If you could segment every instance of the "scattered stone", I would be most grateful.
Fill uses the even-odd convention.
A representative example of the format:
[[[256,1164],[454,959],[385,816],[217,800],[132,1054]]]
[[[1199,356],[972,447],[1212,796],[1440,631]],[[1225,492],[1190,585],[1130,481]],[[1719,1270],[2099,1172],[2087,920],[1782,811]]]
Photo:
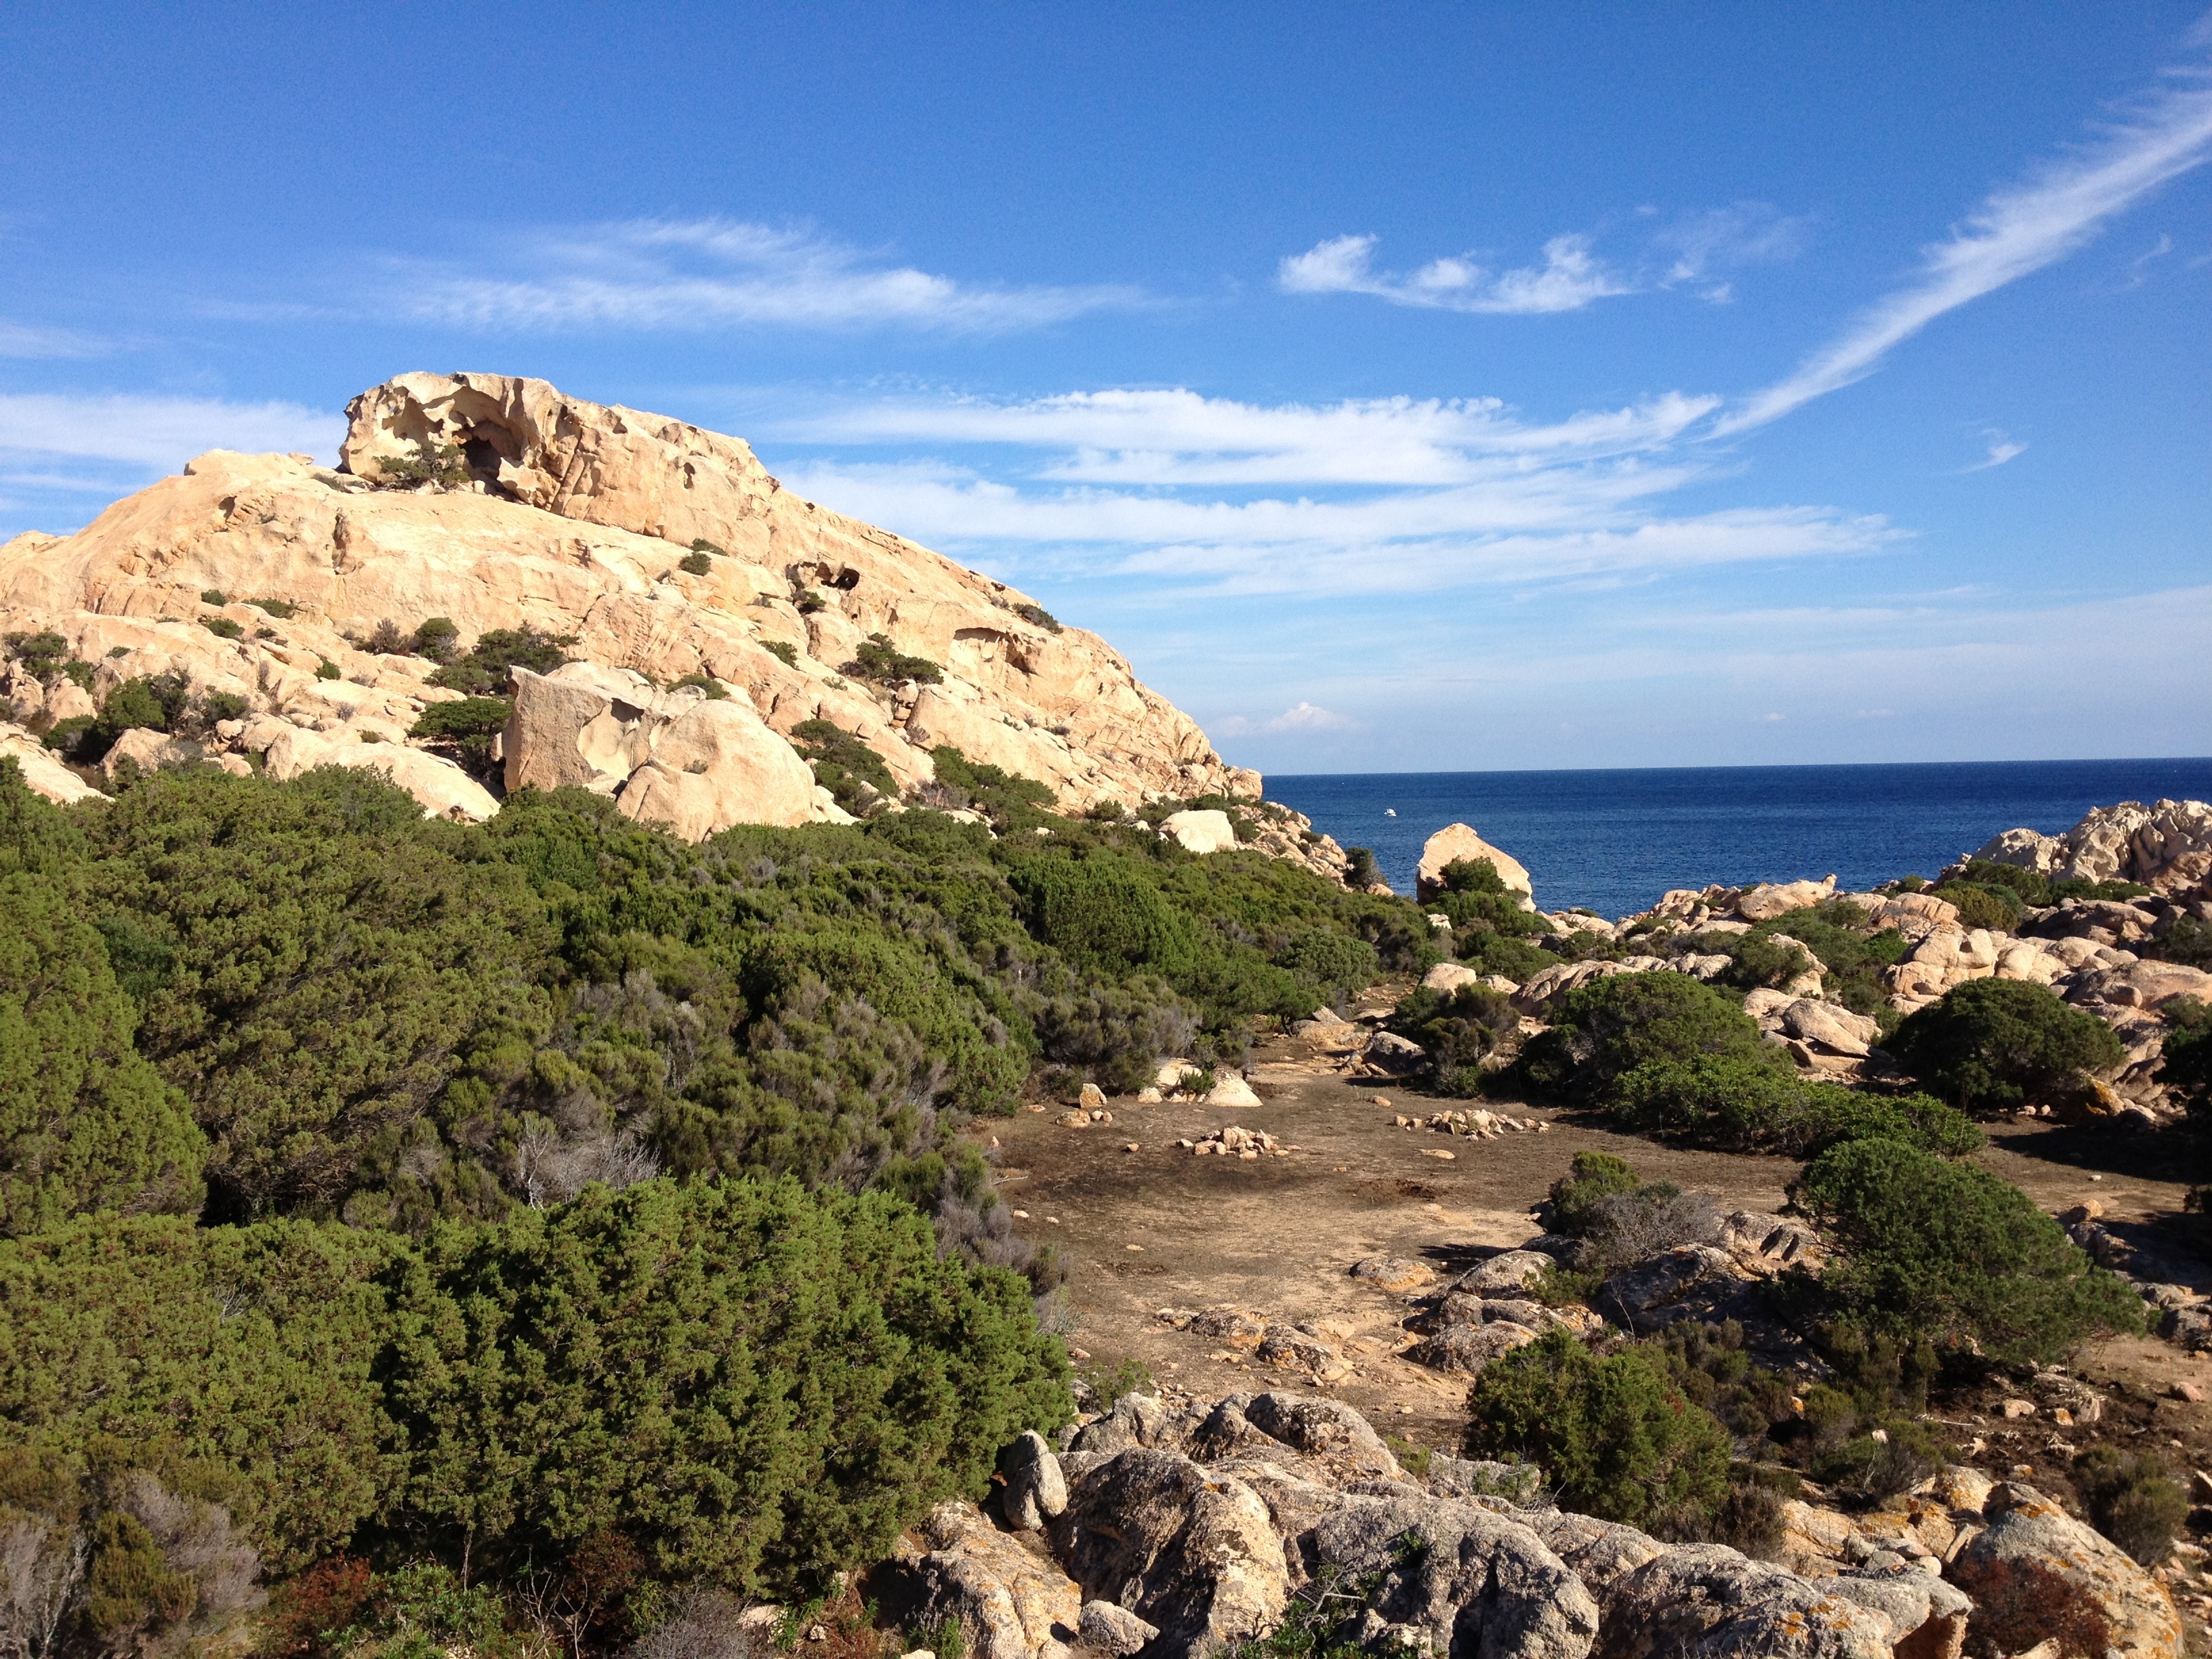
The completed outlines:
[[[2015,1398],[2004,1400],[2000,1406],[2001,1414],[2008,1420],[2018,1420],[2035,1415],[2036,1407],[2031,1401]]]
[[[1204,1104],[1218,1107],[1256,1107],[1262,1103],[1260,1097],[1243,1077],[1232,1071],[1219,1073],[1215,1085],[1204,1098]]]
[[[1265,1132],[1249,1130],[1231,1124],[1197,1141],[1179,1140],[1177,1146],[1188,1148],[1195,1155],[1234,1156],[1249,1162],[1265,1157],[1286,1157],[1293,1150]]]
[[[1467,1376],[1478,1375],[1492,1358],[1536,1340],[1538,1333],[1522,1325],[1503,1320],[1481,1325],[1452,1324],[1425,1338],[1406,1352],[1407,1359],[1430,1368]]]
[[[1008,1522],[1018,1531],[1034,1530],[1064,1510],[1067,1503],[1067,1488],[1059,1459],[1041,1435],[1026,1431],[1000,1452],[998,1462],[999,1472],[1006,1480],[1002,1501]]]
[[[1385,1291],[1400,1293],[1432,1282],[1437,1276],[1435,1270],[1425,1262],[1391,1256],[1374,1256],[1359,1261],[1349,1271],[1352,1277],[1370,1284]]]
[[[2182,1379],[2172,1384],[2169,1389],[2170,1396],[2178,1401],[2191,1403],[2201,1403],[2206,1397],[2204,1389],[2197,1383]]]
[[[1082,1085],[1078,1104],[1085,1110],[1103,1110],[1107,1106],[1107,1099],[1102,1089],[1093,1082]]]
[[[1109,1601],[1096,1600],[1083,1604],[1078,1626],[1080,1639],[1086,1647],[1122,1656],[1134,1655],[1159,1635],[1158,1628]]]

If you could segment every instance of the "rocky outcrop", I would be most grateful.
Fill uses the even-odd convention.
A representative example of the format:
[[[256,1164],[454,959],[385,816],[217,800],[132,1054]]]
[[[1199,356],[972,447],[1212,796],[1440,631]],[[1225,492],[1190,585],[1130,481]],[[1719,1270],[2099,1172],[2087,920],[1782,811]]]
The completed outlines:
[[[1233,849],[1236,845],[1235,831],[1227,813],[1217,809],[1188,810],[1172,814],[1161,823],[1162,834],[1176,841],[1187,851],[1201,854]]]
[[[2119,879],[2140,883],[2166,892],[2203,888],[2212,875],[2212,805],[2202,801],[2160,799],[2150,805],[2131,801],[2094,809],[2063,836],[2049,836],[2025,828],[2003,831],[1971,856],[2058,877],[2096,881]]]
[[[2167,1659],[2182,1652],[2182,1625],[2169,1593],[2123,1551],[2033,1488],[2008,1482],[1995,1487],[1984,1507],[1987,1526],[1967,1540],[1949,1565],[1948,1576],[1978,1604],[1972,1627],[2003,1651],[2019,1651],[2052,1635],[2075,1650],[2118,1653],[2130,1659]]]
[[[902,1595],[909,1627],[936,1627],[950,1619],[960,1626],[964,1652],[981,1659],[1063,1659],[1078,1632],[1081,1598],[1076,1584],[1048,1559],[1033,1553],[1015,1538],[999,1531],[971,1504],[949,1503],[938,1506],[918,1529],[922,1547],[903,1553]]]
[[[769,728],[749,704],[689,687],[663,694],[634,674],[579,662],[542,677],[520,667],[514,670],[512,713],[502,738],[507,788],[579,787],[613,796],[620,811],[634,819],[665,824],[692,842],[738,823],[793,825],[823,819],[848,821],[790,744]]]
[[[1505,885],[1522,895],[1524,908],[1533,909],[1533,887],[1528,870],[1509,854],[1483,840],[1472,827],[1455,822],[1431,836],[1424,845],[1418,872],[1418,896],[1425,900],[1443,890],[1443,872],[1454,861],[1489,860]]]
[[[1127,661],[1092,634],[1059,623],[1022,594],[900,538],[790,495],[739,441],[659,416],[570,398],[544,381],[489,374],[401,375],[354,400],[339,469],[299,456],[210,453],[64,538],[27,533],[0,547],[0,628],[58,633],[90,672],[90,689],[12,672],[0,691],[35,734],[133,677],[174,673],[193,690],[245,698],[252,713],[326,740],[329,763],[378,765],[438,811],[477,817],[487,807],[413,762],[352,755],[366,740],[400,750],[425,706],[458,695],[427,684],[434,663],[357,646],[388,620],[402,637],[432,616],[451,619],[464,647],[489,630],[526,627],[574,640],[574,656],[659,688],[706,676],[732,694],[712,713],[648,722],[649,759],[630,764],[618,789],[628,810],[690,832],[730,821],[796,822],[794,761],[772,762],[745,713],[781,739],[805,720],[825,719],[877,750],[903,790],[930,784],[937,744],[1045,782],[1066,811],[1209,795],[1257,799],[1259,776],[1224,764],[1194,723],[1136,680]],[[1334,873],[1341,850],[1290,814],[1268,818],[1255,846]],[[872,637],[941,670],[935,683],[878,681],[850,670]],[[403,473],[424,441],[458,450],[466,483],[411,484]],[[51,791],[69,792],[50,767],[39,768]]]
[[[1630,1528],[1540,1506],[1539,1470],[1432,1455],[1421,1479],[1402,1470],[1365,1421],[1338,1401],[1278,1394],[1184,1403],[1129,1395],[1079,1433],[1066,1458],[1070,1505],[1047,1534],[1056,1559],[1084,1588],[1085,1636],[1096,1622],[1103,1650],[1127,1654],[1146,1626],[1157,1632],[1140,1650],[1153,1659],[1205,1656],[1293,1617],[1328,1650],[1356,1644],[1371,1654],[1430,1653],[1440,1659],[1659,1659],[1659,1656],[1811,1656],[1817,1659],[1957,1659],[1971,1601],[1937,1575],[1929,1551],[1909,1558],[1858,1540],[1847,1559],[1814,1559],[1811,1577],[1714,1545],[1666,1545]]]
[[[70,805],[81,800],[105,799],[102,792],[70,769],[30,732],[12,723],[0,723],[0,759],[14,760],[27,787],[34,793],[58,804]]]

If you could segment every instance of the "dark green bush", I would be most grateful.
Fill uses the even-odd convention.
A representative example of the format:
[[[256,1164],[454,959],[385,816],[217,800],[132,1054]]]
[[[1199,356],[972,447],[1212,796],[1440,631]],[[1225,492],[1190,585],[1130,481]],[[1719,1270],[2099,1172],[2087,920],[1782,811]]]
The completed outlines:
[[[1730,1437],[1715,1418],[1690,1402],[1671,1376],[1664,1356],[1643,1345],[1626,1346],[1601,1358],[1565,1330],[1553,1330],[1536,1342],[1489,1362],[1469,1393],[1466,1451],[1470,1456],[1521,1458],[1540,1465],[1562,1507],[1640,1528],[1662,1537],[1698,1536],[1709,1527],[1728,1498]]]
[[[729,699],[729,692],[720,680],[707,673],[696,672],[679,678],[671,684],[671,690],[694,687],[704,692],[708,701],[725,701]]]
[[[1904,1492],[1942,1468],[1947,1460],[1946,1449],[1933,1428],[1907,1419],[1894,1419],[1814,1456],[1810,1471],[1814,1480],[1835,1487],[1850,1500],[1875,1503]]]
[[[1013,605],[1014,613],[1051,633],[1057,634],[1063,631],[1062,624],[1042,606],[1032,602],[1025,601]]]
[[[2185,1104],[2193,1125],[2203,1133],[2212,1114],[2212,1006],[2194,997],[2179,997],[2167,1003],[2163,1012],[2168,1024],[2157,1080],[2174,1091]]]
[[[1937,894],[1958,908],[1960,924],[1964,927],[2009,932],[2017,929],[2022,908],[2018,895],[2009,887],[1968,882],[1953,882],[1938,886]]]
[[[505,698],[468,696],[457,701],[428,704],[408,735],[428,741],[433,748],[450,752],[471,770],[482,770],[490,765],[492,744],[502,732],[512,714],[512,704]]]
[[[778,659],[787,667],[795,667],[798,654],[796,647],[788,641],[772,640],[763,640],[759,641],[763,647]]]
[[[2201,971],[2212,971],[2212,926],[2195,916],[2185,915],[2175,919],[2165,932],[2133,947],[2142,955],[2197,969]]]
[[[1896,1139],[1946,1156],[1960,1156],[1984,1145],[1983,1133],[1959,1112],[1923,1094],[1890,1097],[1802,1079],[1779,1059],[1730,1057],[1659,1062],[1638,1067],[1618,1079],[1607,1100],[1617,1124],[1633,1131],[1680,1133],[1699,1143],[1738,1151],[1770,1151],[1808,1158],[1842,1141],[1880,1137]]]
[[[913,680],[929,684],[942,682],[941,666],[927,659],[899,653],[885,635],[873,633],[857,647],[855,661],[846,665],[845,672],[871,681],[894,683]]]
[[[1519,1069],[1528,1084],[1547,1092],[1584,1099],[1606,1096],[1618,1079],[1640,1066],[1663,1061],[1685,1062],[1703,1057],[1759,1059],[1765,1045],[1759,1027],[1736,1001],[1683,974],[1659,970],[1613,975],[1577,988],[1562,1000],[1553,1026],[1525,1048]]]
[[[1025,834],[1043,823],[1043,815],[1056,807],[1056,798],[1048,785],[987,763],[971,762],[955,746],[940,744],[931,750],[938,787],[955,792],[958,803],[984,812],[997,832]]]
[[[2028,981],[1990,979],[1968,981],[1950,990],[1940,1002],[1909,1015],[1887,1046],[1899,1062],[1929,1090],[1966,1111],[1990,1110],[2035,1101],[2061,1088],[2080,1073],[2115,1068],[2125,1056],[2117,1036],[2100,1019],[2069,1007],[2051,988]]]
[[[565,647],[577,642],[574,636],[546,634],[527,625],[517,629],[489,629],[480,635],[466,653],[453,657],[428,678],[428,683],[472,696],[495,696],[505,693],[513,667],[521,667],[539,674],[549,673],[568,660]]]
[[[1347,886],[1356,890],[1360,890],[1381,882],[1382,878],[1373,850],[1364,847],[1351,846],[1344,848],[1347,864],[1345,879]]]
[[[1177,982],[1190,977],[1197,968],[1200,933],[1193,920],[1169,903],[1158,886],[1116,859],[1032,860],[1012,875],[1015,889],[1022,896],[1030,931],[1076,964],[1110,973],[1140,970]]]
[[[49,1230],[72,1216],[94,1211],[197,1213],[204,1194],[199,1180],[208,1146],[179,1096],[132,1046],[137,1012],[117,982],[102,935],[78,915],[72,895],[50,877],[16,872],[0,877],[0,1233],[15,1236]]]
[[[418,488],[428,485],[441,489],[462,487],[471,482],[464,450],[458,445],[436,443],[427,435],[416,440],[410,456],[378,456],[378,488]]]
[[[413,653],[441,665],[451,663],[455,659],[459,645],[459,627],[449,617],[434,617],[426,619],[417,626],[410,642]]]
[[[691,553],[719,556],[728,556],[726,550],[703,538],[695,538],[690,544],[689,550]]]
[[[278,620],[289,620],[295,615],[298,608],[293,602],[274,598],[256,598],[248,599],[244,602],[261,610],[266,614]]]
[[[1482,1061],[1517,1041],[1519,1017],[1503,994],[1486,987],[1468,985],[1447,994],[1420,986],[1396,1006],[1388,1029],[1423,1046],[1431,1058],[1437,1091],[1455,1098],[1474,1098],[1483,1091]]]
[[[801,722],[789,733],[795,749],[811,766],[817,782],[830,790],[840,806],[856,816],[865,816],[881,802],[898,799],[897,784],[883,757],[865,741],[824,719],[816,718]]]
[[[711,556],[702,551],[695,551],[686,555],[678,561],[678,568],[690,575],[703,576],[710,573],[712,567]]]
[[[1643,1184],[1626,1161],[1614,1155],[1587,1150],[1574,1154],[1570,1174],[1555,1182],[1550,1190],[1552,1231],[1572,1237],[1586,1237],[1598,1221],[1598,1206],[1607,1198],[1637,1191]]]
[[[2154,1568],[2169,1558],[2191,1508],[2187,1490],[2170,1474],[2156,1452],[2128,1453],[2107,1444],[2088,1449],[2070,1465],[2070,1478],[2094,1525],[2142,1565]]]
[[[230,602],[228,597],[220,590],[212,588],[202,592],[200,596],[202,603],[219,607],[226,605]]]
[[[615,1194],[598,1188],[561,1211],[521,1213],[495,1229],[441,1229],[394,1282],[394,1335],[381,1377],[410,1460],[401,1501],[448,1560],[473,1540],[476,1560],[519,1571],[604,1532],[629,1540],[658,1577],[785,1595],[818,1587],[830,1568],[858,1566],[886,1553],[901,1529],[939,1500],[985,1494],[996,1451],[1023,1429],[1053,1430],[1072,1415],[1066,1361],[1057,1340],[1037,1333],[1020,1279],[942,1258],[928,1224],[887,1196],[813,1197],[792,1182],[675,1185],[659,1181]]]
[[[1795,1192],[1832,1234],[1839,1253],[1820,1279],[1830,1304],[1874,1332],[1928,1337],[1947,1346],[1972,1342],[1981,1353],[2001,1362],[2052,1361],[2094,1334],[2140,1331],[2143,1304],[2124,1281],[2096,1266],[2021,1191],[1968,1164],[1950,1162],[1898,1141],[1875,1139],[1835,1146],[1811,1164]]]
[[[235,640],[244,637],[244,629],[241,624],[232,619],[222,617],[202,618],[203,626],[219,637],[229,640]]]
[[[316,672],[317,678],[325,680],[335,680],[343,678],[342,671],[337,665],[325,659],[319,661]]]

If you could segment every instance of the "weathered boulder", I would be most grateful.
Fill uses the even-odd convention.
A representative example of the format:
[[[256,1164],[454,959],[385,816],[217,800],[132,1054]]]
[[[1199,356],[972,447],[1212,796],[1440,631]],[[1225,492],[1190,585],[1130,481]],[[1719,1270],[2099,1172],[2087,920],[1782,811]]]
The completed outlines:
[[[1398,1498],[1364,1496],[1348,1501],[1293,1541],[1305,1579],[1358,1587],[1340,1636],[1379,1650],[1396,1648],[1490,1659],[1584,1659],[1598,1633],[1599,1607],[1585,1586],[1530,1528],[1473,1504],[1410,1495]]]
[[[1090,1596],[1112,1600],[1160,1630],[1152,1650],[1157,1659],[1203,1659],[1221,1648],[1272,1629],[1282,1616],[1288,1593],[1288,1567],[1267,1507],[1244,1482],[1172,1452],[1139,1449],[1121,1452],[1073,1480],[1068,1508],[1048,1528],[1054,1553]]]
[[[1000,1452],[998,1470],[1005,1480],[1001,1498],[1007,1521],[1018,1530],[1032,1531],[1066,1510],[1068,1489],[1058,1458],[1042,1436],[1032,1431],[1024,1432]]]
[[[1865,1057],[1881,1036],[1878,1022],[1870,1017],[1855,1014],[1838,1005],[1801,998],[1782,1010],[1780,1026],[1791,1036],[1840,1055]]]
[[[80,800],[106,799],[100,791],[70,770],[52,751],[46,749],[37,737],[14,724],[0,724],[0,757],[13,758],[21,770],[26,785],[33,793],[60,805],[70,805]]]
[[[1546,1252],[1524,1249],[1503,1252],[1476,1265],[1455,1281],[1452,1289],[1487,1297],[1510,1294],[1524,1289],[1530,1280],[1559,1265],[1556,1257]]]
[[[1444,1325],[1407,1351],[1406,1358],[1416,1364],[1456,1375],[1477,1376],[1496,1358],[1537,1340],[1538,1332],[1517,1322],[1502,1320],[1484,1323],[1452,1323]]]
[[[1948,1577],[1978,1604],[1971,1627],[2001,1650],[2017,1652],[2051,1635],[2092,1653],[2110,1650],[2134,1659],[2173,1659],[2182,1652],[2183,1626],[2169,1593],[2122,1550],[2036,1490],[2014,1482],[1995,1486],[1983,1510],[1988,1525],[1967,1541],[1948,1566]]]
[[[1395,1457],[1363,1416],[1344,1402],[1323,1396],[1272,1391],[1255,1397],[1241,1407],[1245,1420],[1273,1440],[1315,1460],[1341,1479],[1371,1477],[1394,1478],[1401,1473]]]
[[[1994,975],[1998,957],[1998,938],[1985,930],[1940,927],[1927,934],[1906,957],[1884,972],[1883,976],[1893,990],[1893,1001],[1901,1006],[1916,1006],[1936,1000],[1957,985]]]
[[[516,668],[512,712],[503,738],[507,787],[548,789],[571,785],[615,796],[619,811],[635,819],[666,824],[684,839],[695,841],[741,822],[789,826],[830,816],[818,802],[812,773],[791,746],[738,698],[710,699],[694,688],[665,694],[592,664],[573,664],[544,677]]]
[[[1569,992],[1599,978],[1639,970],[1626,962],[1593,959],[1573,963],[1559,963],[1540,969],[1510,995],[1512,1008],[1526,1017],[1539,1018],[1549,1012]],[[1673,964],[1661,962],[1662,967]]]
[[[1086,1425],[1076,1434],[1070,1449],[1092,1456],[1110,1455],[1135,1448],[1180,1447],[1193,1425],[1192,1420],[1155,1396],[1133,1393],[1117,1398],[1108,1413]]]
[[[1136,1654],[1160,1634],[1158,1627],[1107,1600],[1094,1600],[1083,1604],[1078,1629],[1083,1644],[1096,1650],[1125,1656]]]
[[[1485,977],[1475,969],[1451,961],[1435,963],[1427,970],[1421,981],[1424,988],[1449,995],[1463,986],[1481,984]]]
[[[1762,1659],[1892,1659],[1899,1636],[1887,1612],[1836,1594],[1832,1579],[1814,1583],[1719,1545],[1686,1545],[1665,1549],[1622,1577],[1603,1585],[1591,1584],[1602,1607],[1602,1632],[1593,1659],[1718,1659],[1756,1656]]]
[[[1533,887],[1528,870],[1509,854],[1483,840],[1473,828],[1455,822],[1431,836],[1424,845],[1417,875],[1417,896],[1425,899],[1442,890],[1443,871],[1452,862],[1489,860],[1505,885],[1522,896],[1522,908],[1533,909]]]
[[[1409,1259],[1388,1256],[1376,1256],[1362,1259],[1349,1270],[1350,1275],[1384,1291],[1403,1291],[1431,1283],[1437,1276],[1436,1271],[1426,1263]]]
[[[1244,1078],[1236,1072],[1224,1070],[1218,1074],[1215,1085],[1204,1097],[1204,1104],[1222,1107],[1254,1107],[1262,1103],[1261,1098]]]
[[[927,1548],[903,1559],[911,1626],[927,1626],[951,1619],[961,1627],[964,1651],[980,1659],[1065,1659],[1067,1644],[1076,1638],[1082,1597],[1076,1584],[1052,1563],[997,1529],[969,1503],[940,1504],[917,1529]]]
[[[1735,897],[1733,907],[1737,915],[1752,923],[1768,921],[1793,911],[1819,905],[1834,896],[1837,878],[1832,874],[1821,881],[1802,880],[1786,884],[1763,884],[1744,890]]]
[[[1233,825],[1226,812],[1217,809],[1179,811],[1162,821],[1161,834],[1177,842],[1185,850],[1200,854],[1234,850],[1237,845]]]
[[[1747,1290],[1754,1276],[1729,1250],[1719,1244],[1679,1246],[1620,1269],[1605,1281],[1595,1303],[1602,1313],[1624,1321],[1638,1334],[1649,1334],[1685,1320],[1718,1323],[1751,1310]]]

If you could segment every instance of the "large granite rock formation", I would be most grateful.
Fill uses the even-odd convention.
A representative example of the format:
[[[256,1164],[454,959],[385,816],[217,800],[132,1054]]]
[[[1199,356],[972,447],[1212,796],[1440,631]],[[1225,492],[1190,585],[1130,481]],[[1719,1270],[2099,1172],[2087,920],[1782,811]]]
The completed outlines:
[[[1023,594],[914,544],[785,491],[743,441],[661,416],[572,398],[543,380],[501,375],[406,374],[356,397],[337,470],[298,455],[206,454],[65,538],[29,533],[0,545],[0,628],[61,634],[92,684],[0,669],[0,714],[38,732],[93,708],[122,680],[165,673],[246,700],[252,713],[320,737],[324,760],[353,764],[356,744],[387,744],[378,762],[434,810],[479,817],[491,800],[424,770],[444,759],[394,760],[424,706],[459,695],[426,684],[436,665],[421,657],[359,647],[386,620],[403,635],[433,616],[451,619],[464,646],[488,630],[526,627],[572,638],[574,656],[660,693],[690,677],[709,676],[737,695],[705,713],[655,712],[614,745],[629,760],[613,781],[626,808],[694,835],[732,821],[783,823],[839,816],[809,782],[801,803],[795,755],[766,749],[808,720],[825,719],[876,749],[903,790],[930,783],[937,744],[1048,784],[1064,811],[1210,795],[1256,800],[1259,775],[1224,763],[1192,720],[1136,680],[1128,663],[1095,635],[1059,623]],[[940,666],[941,679],[867,678],[847,672],[871,640]],[[1260,836],[1257,847],[1340,873],[1341,853],[1291,833]],[[441,483],[410,477],[419,456],[440,449],[467,475]],[[672,741],[685,750],[672,766],[659,753]],[[56,793],[73,787],[39,769]]]

